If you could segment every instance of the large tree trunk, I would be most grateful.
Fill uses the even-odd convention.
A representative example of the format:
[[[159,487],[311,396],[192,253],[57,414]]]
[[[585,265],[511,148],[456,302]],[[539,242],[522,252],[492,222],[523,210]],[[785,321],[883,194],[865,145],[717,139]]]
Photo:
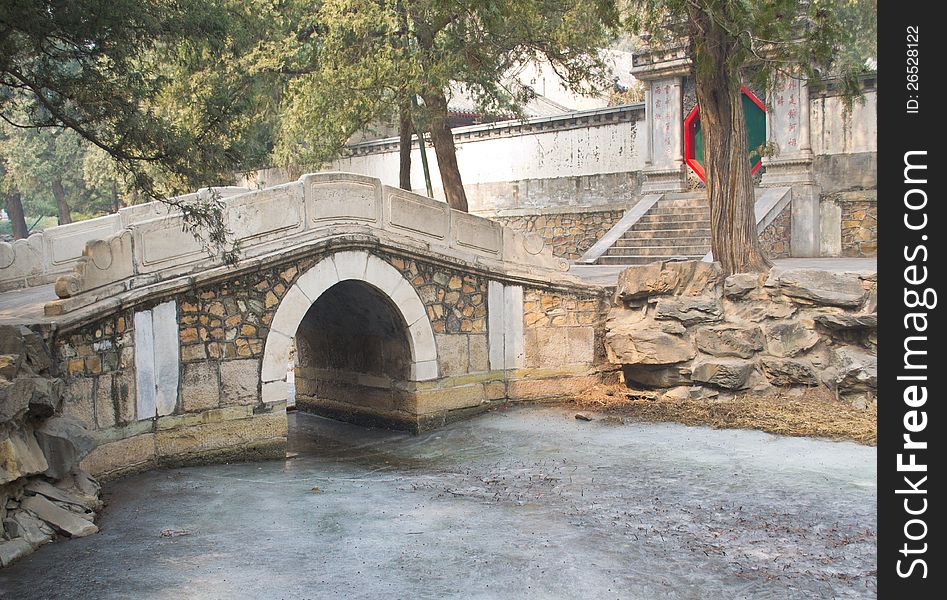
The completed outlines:
[[[468,205],[456,157],[456,151],[451,130],[448,124],[448,104],[443,92],[421,94],[430,115],[430,131],[443,187],[447,202],[450,207],[464,212],[468,212]]]
[[[52,183],[52,191],[56,202],[58,214],[58,221],[61,226],[72,222],[71,214],[71,210],[66,201],[66,194],[61,179],[55,178]]]
[[[412,191],[411,178],[411,166],[412,136],[414,132],[411,110],[411,101],[406,91],[401,94],[399,108],[399,156],[400,160],[399,173],[399,187],[408,191]]]
[[[693,2],[688,5],[690,33],[690,51],[695,70],[696,91],[704,146],[703,159],[707,192],[711,214],[711,248],[715,260],[720,262],[725,274],[766,271],[770,265],[760,248],[755,216],[755,198],[746,137],[746,123],[742,104],[739,66],[733,66],[728,61],[738,48],[738,41],[726,32],[704,9],[705,2]],[[729,12],[728,3],[714,2],[713,11]],[[721,14],[722,22],[732,22],[727,14]]]
[[[25,220],[25,216],[19,191],[15,190],[5,194],[5,208],[12,225],[12,232],[14,239],[24,239],[29,236],[29,232]]]

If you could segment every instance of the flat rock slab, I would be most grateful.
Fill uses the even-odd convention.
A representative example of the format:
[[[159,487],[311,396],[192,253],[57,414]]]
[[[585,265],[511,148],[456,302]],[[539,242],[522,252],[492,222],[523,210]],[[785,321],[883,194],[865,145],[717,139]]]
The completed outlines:
[[[6,566],[18,559],[32,552],[33,547],[29,542],[22,538],[16,538],[9,541],[0,541],[0,566]]]
[[[813,316],[815,322],[822,326],[832,330],[873,330],[877,328],[877,313],[863,314],[833,313],[824,313]]]
[[[74,505],[86,509],[91,509],[96,502],[95,498],[80,497],[68,491],[52,485],[45,481],[39,480],[33,480],[25,486],[26,490],[43,496],[49,499]]]
[[[29,511],[61,532],[72,537],[82,537],[98,532],[98,527],[83,517],[58,506],[43,496],[31,496],[23,499],[21,503],[22,508]]]
[[[766,287],[775,287],[783,294],[792,298],[806,300],[816,304],[854,308],[861,305],[867,294],[861,278],[857,273],[840,273],[816,269],[801,269],[781,270],[774,267],[766,283]]]
[[[722,309],[716,298],[707,296],[691,297],[682,296],[671,298],[659,298],[657,303],[655,317],[660,320],[673,319],[679,321],[685,326],[689,326],[701,323],[719,321],[723,319]]]

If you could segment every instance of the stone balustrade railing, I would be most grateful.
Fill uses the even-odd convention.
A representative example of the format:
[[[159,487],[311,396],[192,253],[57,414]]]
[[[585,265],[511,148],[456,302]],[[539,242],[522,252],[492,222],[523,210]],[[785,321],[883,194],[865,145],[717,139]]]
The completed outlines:
[[[168,205],[160,201],[122,208],[119,212],[88,220],[50,228],[13,243],[0,242],[0,291],[48,284],[64,273],[71,272],[83,254],[88,242],[106,238],[137,223],[168,215]],[[248,188],[238,187],[221,187],[213,189],[224,198],[248,192]],[[186,202],[209,190],[202,190],[198,192],[174,198],[175,201]]]
[[[237,193],[224,199],[224,223],[239,244],[241,260],[273,253],[296,245],[350,233],[367,232],[474,263],[491,261],[528,270],[537,269],[565,271],[567,262],[554,257],[542,238],[535,234],[521,234],[488,219],[450,209],[446,203],[384,185],[376,178],[344,173],[307,174],[295,182],[261,190]],[[223,266],[220,257],[210,253],[192,233],[183,229],[182,215],[161,205],[129,208],[138,212],[105,217],[93,239],[85,238],[82,255],[71,262],[72,270],[56,279],[56,294],[65,300],[46,304],[47,315],[65,313],[116,293],[175,277]],[[63,227],[44,232],[45,242],[55,237]]]

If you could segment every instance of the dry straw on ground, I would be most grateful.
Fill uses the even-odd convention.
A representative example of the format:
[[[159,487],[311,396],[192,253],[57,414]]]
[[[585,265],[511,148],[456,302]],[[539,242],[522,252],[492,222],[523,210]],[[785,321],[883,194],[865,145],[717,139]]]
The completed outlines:
[[[754,429],[776,434],[794,436],[809,436],[851,441],[875,446],[877,437],[877,408],[858,409],[837,399],[828,393],[812,390],[799,397],[793,397],[781,391],[765,395],[743,394],[727,399],[670,399],[657,392],[630,389],[620,385],[598,385],[572,400],[574,405],[584,410],[600,411],[610,415],[655,422],[676,422],[688,425],[700,425],[722,428]]]

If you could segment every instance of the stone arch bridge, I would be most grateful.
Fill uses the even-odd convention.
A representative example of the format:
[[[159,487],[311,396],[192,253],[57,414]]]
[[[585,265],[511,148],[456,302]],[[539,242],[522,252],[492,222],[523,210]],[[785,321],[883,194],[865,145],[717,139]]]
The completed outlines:
[[[524,236],[489,220],[449,209],[446,204],[381,184],[377,179],[342,173],[310,174],[293,183],[257,191],[230,190],[224,202],[224,221],[241,246],[241,259],[231,266],[208,254],[191,234],[182,230],[181,216],[158,204],[135,207],[105,223],[86,225],[81,256],[69,263],[67,272],[55,273],[56,251],[77,235],[51,230],[41,239],[0,246],[0,285],[54,282],[57,297],[43,304],[44,315],[32,320],[45,334],[65,383],[64,413],[86,422],[99,444],[83,463],[94,474],[111,474],[157,464],[253,455],[282,455],[286,440],[287,365],[295,362],[298,406],[337,418],[418,431],[503,401],[564,396],[598,381],[606,300],[603,290],[570,277],[538,236]]]

